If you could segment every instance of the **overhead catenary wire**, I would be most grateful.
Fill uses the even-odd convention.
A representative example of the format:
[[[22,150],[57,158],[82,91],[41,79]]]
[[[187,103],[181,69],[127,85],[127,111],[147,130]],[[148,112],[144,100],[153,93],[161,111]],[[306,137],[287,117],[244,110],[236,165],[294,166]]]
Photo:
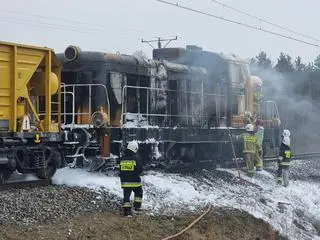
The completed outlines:
[[[174,3],[163,0],[154,0],[158,2],[159,2],[189,11],[210,17],[227,22],[248,28],[266,33],[279,37],[291,40],[315,47],[320,47],[320,45],[315,43],[310,42],[300,39],[285,35],[281,33],[276,32],[266,29],[248,24],[233,20],[220,16],[210,13],[179,4],[180,3]]]
[[[82,21],[70,20],[72,19],[59,18],[48,16],[44,16],[36,14],[32,14],[21,12],[8,10],[4,9],[0,9],[0,12],[11,13],[19,15],[23,15],[29,17],[33,17],[30,19],[13,17],[12,14],[9,16],[0,16],[0,22],[21,25],[26,25],[39,28],[58,30],[64,30],[64,31],[80,33],[85,34],[96,34],[104,36],[111,36],[122,35],[137,34],[142,33],[147,31],[144,30],[128,28],[117,28],[117,32],[110,31],[110,27],[106,25],[93,23]],[[34,17],[43,20],[38,20],[32,19]],[[53,19],[56,22],[52,22]]]
[[[320,40],[320,39],[312,37],[303,33],[301,33],[286,27],[284,27],[278,24],[276,24],[263,18],[255,16],[251,14],[236,8],[228,5],[224,3],[220,2],[216,0],[209,0],[212,2],[222,6],[225,8],[227,8],[244,15],[260,21],[261,22],[266,23],[277,28],[281,29],[294,34],[297,35],[319,42]]]
[[[0,17],[0,22],[14,23],[19,24],[34,26],[39,27],[43,27],[51,29],[60,29],[82,33],[94,33],[95,31],[91,29],[87,28],[72,26],[60,24],[51,23],[47,22],[41,22],[30,20],[21,19],[9,17]],[[107,33],[99,31],[103,34],[112,35],[112,33]]]
[[[27,13],[19,11],[15,11],[6,9],[0,9],[0,12],[3,12],[12,14],[21,15],[29,17],[33,17],[43,19],[53,20],[57,21],[61,21],[79,25],[86,25],[91,27],[107,29],[108,26],[107,25],[94,23],[69,19],[56,17],[39,15],[40,14],[35,14]],[[121,28],[122,30],[129,31],[140,32],[144,30],[139,29],[125,28]]]
[[[113,34],[99,31],[87,31],[79,29],[66,26],[67,28],[62,29],[63,26],[61,26],[53,24],[41,23],[29,22],[24,20],[12,19],[1,19],[0,17],[0,22],[11,23],[11,24],[26,25],[41,28],[57,30],[63,30],[71,32],[82,33],[87,34],[100,33],[98,34],[103,35],[110,36],[115,34]]]

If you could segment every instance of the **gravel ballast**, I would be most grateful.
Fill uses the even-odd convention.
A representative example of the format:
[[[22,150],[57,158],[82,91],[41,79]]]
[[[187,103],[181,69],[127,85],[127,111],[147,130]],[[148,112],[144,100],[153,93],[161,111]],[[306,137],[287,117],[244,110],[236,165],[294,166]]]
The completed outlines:
[[[5,226],[15,225],[22,226],[27,226],[37,224],[45,224],[64,221],[76,216],[92,212],[119,211],[121,202],[120,199],[106,192],[102,191],[100,192],[78,187],[71,188],[62,186],[47,186],[45,187],[40,187],[21,189],[15,189],[2,191],[0,197],[0,225]]]

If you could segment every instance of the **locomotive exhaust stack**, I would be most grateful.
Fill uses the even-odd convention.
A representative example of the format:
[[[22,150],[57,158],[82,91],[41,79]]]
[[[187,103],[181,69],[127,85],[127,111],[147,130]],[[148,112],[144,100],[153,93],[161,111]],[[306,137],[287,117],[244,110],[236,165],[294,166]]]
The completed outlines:
[[[79,58],[79,57],[81,50],[80,48],[76,46],[71,45],[69,46],[65,49],[64,55],[65,59],[69,62],[74,61]]]

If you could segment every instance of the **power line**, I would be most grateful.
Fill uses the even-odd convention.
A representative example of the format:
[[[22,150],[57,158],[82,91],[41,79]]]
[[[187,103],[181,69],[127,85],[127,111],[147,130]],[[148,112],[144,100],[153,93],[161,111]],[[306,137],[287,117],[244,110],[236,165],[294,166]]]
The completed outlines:
[[[22,25],[27,25],[40,28],[48,29],[61,30],[65,30],[65,31],[81,33],[88,34],[92,34],[97,33],[101,35],[111,36],[112,35],[116,35],[114,34],[108,33],[100,31],[86,31],[80,28],[81,29],[75,28],[77,27],[72,27],[64,25],[60,25],[47,23],[42,23],[38,22],[30,21],[29,22],[25,20],[11,18],[4,18],[0,17],[0,22]],[[61,27],[68,27],[63,29]]]
[[[240,22],[219,16],[209,13],[199,10],[195,9],[185,6],[181,5],[178,3],[173,3],[163,0],[154,0],[168,5],[169,5],[177,7],[183,9],[193,12],[203,15],[208,16],[213,18],[235,24],[252,29],[259,31],[261,31],[269,34],[288,39],[308,45],[316,47],[320,47],[320,45],[302,40],[297,38],[294,38],[290,36],[285,35],[280,33],[274,32],[270,30],[264,29],[260,27],[255,26]]]
[[[55,20],[67,22],[75,24],[86,25],[93,26],[106,29],[107,27],[106,25],[94,23],[89,23],[89,22],[73,20],[64,18],[60,18],[48,16],[45,16],[37,14],[32,14],[19,11],[16,11],[4,9],[0,9],[1,12],[4,12],[12,14],[22,15],[30,17],[33,17],[45,19]],[[139,29],[123,28],[122,28],[123,30],[130,31],[140,32],[143,30]]]
[[[129,33],[127,31],[123,31],[120,33],[114,33],[106,30],[104,31],[97,29],[91,29],[93,28],[75,26],[63,24],[46,22],[42,21],[37,21],[17,18],[7,17],[0,17],[0,22],[2,22],[21,25],[26,25],[41,28],[48,29],[61,30],[86,34],[97,34],[107,36],[111,36],[127,34],[126,35]],[[137,33],[139,32],[134,32]]]
[[[286,27],[281,26],[277,24],[271,22],[262,18],[258,17],[243,11],[233,7],[225,4],[216,0],[209,0],[212,2],[234,11],[240,13],[244,15],[268,24],[270,25],[286,31],[297,35],[302,36],[309,39],[314,40],[318,42],[320,41],[320,39],[315,38],[310,36],[296,31]]]
[[[16,23],[19,24],[36,26],[49,28],[52,29],[56,29],[67,28],[62,30],[67,30],[84,33],[92,33],[94,32],[92,29],[79,27],[67,25],[51,23],[47,22],[41,22],[30,20],[21,19],[9,17],[0,17],[0,22]]]

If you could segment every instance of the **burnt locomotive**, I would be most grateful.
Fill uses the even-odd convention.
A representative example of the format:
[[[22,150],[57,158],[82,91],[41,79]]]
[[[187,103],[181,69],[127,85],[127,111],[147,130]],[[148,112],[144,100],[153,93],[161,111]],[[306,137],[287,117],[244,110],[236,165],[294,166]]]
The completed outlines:
[[[136,140],[140,145],[139,152],[145,163],[162,163],[170,166],[190,163],[198,167],[203,163],[211,165],[222,164],[226,161],[232,159],[229,133],[242,133],[245,122],[245,111],[254,112],[254,105],[259,103],[254,101],[248,62],[233,56],[229,57],[216,53],[205,51],[195,46],[189,46],[185,48],[166,48],[153,50],[153,60],[137,55],[111,54],[99,52],[82,52],[78,47],[69,46],[64,53],[57,55],[63,65],[61,90],[62,106],[62,129],[76,133],[73,145],[71,141],[65,156],[67,162],[81,164],[93,158],[98,158],[108,163],[113,163],[115,156],[120,156],[122,147],[129,141]],[[259,113],[266,120],[270,119],[277,114],[276,107],[273,102],[265,102]],[[269,108],[269,112],[262,111]],[[270,136],[266,130],[266,137]]]

